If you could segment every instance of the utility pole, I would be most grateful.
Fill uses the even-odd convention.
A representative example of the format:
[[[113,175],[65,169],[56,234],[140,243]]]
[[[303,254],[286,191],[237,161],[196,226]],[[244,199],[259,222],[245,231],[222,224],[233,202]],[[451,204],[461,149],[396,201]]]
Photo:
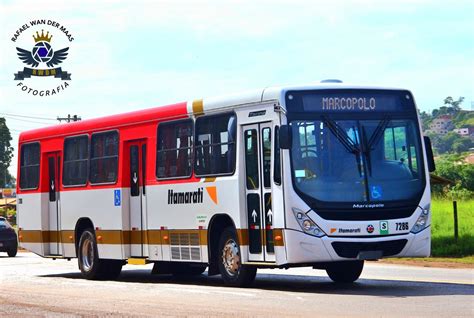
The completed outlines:
[[[73,115],[72,117],[69,113],[67,117],[57,117],[57,120],[61,123],[63,121],[67,121],[65,122],[70,123],[72,121],[74,122],[82,120],[80,119],[82,118],[77,115]]]

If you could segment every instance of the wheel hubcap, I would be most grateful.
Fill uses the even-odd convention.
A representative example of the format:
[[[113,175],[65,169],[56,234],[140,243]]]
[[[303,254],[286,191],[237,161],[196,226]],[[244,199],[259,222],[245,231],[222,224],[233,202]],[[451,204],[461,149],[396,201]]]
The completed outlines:
[[[240,256],[238,244],[232,239],[229,239],[226,243],[223,249],[222,254],[222,262],[227,273],[231,276],[235,276],[238,272],[241,264],[240,260]]]
[[[93,266],[94,258],[94,253],[93,242],[90,236],[89,236],[84,239],[81,250],[81,260],[83,268],[86,271],[90,271]]]

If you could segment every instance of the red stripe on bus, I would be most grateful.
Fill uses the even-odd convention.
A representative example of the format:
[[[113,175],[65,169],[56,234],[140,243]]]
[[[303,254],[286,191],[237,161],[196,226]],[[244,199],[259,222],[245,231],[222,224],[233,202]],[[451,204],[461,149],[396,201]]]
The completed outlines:
[[[90,135],[96,132],[111,130],[119,130],[120,142],[117,178],[117,182],[112,184],[101,184],[93,185],[89,183],[83,186],[63,187],[60,179],[60,191],[72,191],[130,187],[129,164],[128,155],[124,153],[127,149],[126,142],[139,139],[146,140],[147,151],[146,160],[146,185],[175,184],[199,182],[202,178],[197,178],[193,175],[189,178],[182,179],[156,180],[156,140],[157,126],[160,121],[180,119],[188,116],[186,102],[181,103],[110,116],[54,126],[28,131],[20,134],[19,145],[29,142],[40,141],[40,180],[38,189],[23,190],[18,187],[21,182],[17,182],[17,193],[44,193],[49,192],[49,182],[47,166],[47,154],[53,152],[58,152],[61,159],[60,175],[62,180],[62,166],[64,138],[84,134]],[[18,175],[20,180],[20,156],[18,156]]]

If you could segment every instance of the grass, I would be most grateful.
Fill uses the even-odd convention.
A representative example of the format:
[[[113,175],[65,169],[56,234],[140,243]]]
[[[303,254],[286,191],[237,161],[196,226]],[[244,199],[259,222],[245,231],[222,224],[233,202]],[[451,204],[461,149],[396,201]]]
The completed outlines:
[[[474,268],[474,256],[468,256],[464,257],[437,257],[415,258],[390,258],[379,260],[383,263],[389,263],[407,265],[429,267],[454,268]]]
[[[474,256],[466,256],[464,257],[440,257],[418,258],[401,258],[401,260],[405,260],[424,263],[422,262],[431,263],[447,263],[468,264],[474,264]]]
[[[467,257],[466,262],[473,260],[468,256],[474,256],[474,200],[460,201],[457,202],[458,210],[458,215],[459,237],[457,241],[454,238],[454,226],[453,205],[452,201],[444,199],[434,199],[432,201],[432,256],[437,257]]]

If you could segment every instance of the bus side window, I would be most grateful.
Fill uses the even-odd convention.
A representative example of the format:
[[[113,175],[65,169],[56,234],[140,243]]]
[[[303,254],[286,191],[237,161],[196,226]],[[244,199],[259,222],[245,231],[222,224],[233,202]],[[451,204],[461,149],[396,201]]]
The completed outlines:
[[[271,165],[272,151],[271,128],[266,127],[262,129],[262,140],[263,162],[263,183],[265,188],[270,188],[270,183]]]
[[[395,136],[396,156],[399,160],[406,163],[407,157],[407,130],[405,126],[398,126],[400,127],[395,127],[393,128]]]
[[[37,189],[39,181],[40,155],[40,143],[32,143],[30,144],[26,144],[21,146],[20,162],[20,189]]]
[[[156,178],[167,178],[190,177],[192,173],[192,158],[193,136],[193,122],[190,118],[186,120],[180,120],[172,122],[160,123],[158,126],[157,151],[156,174]]]
[[[246,130],[244,135],[245,141],[245,154],[246,174],[247,178],[246,181],[247,189],[252,190],[259,188],[259,171],[258,164],[259,166],[258,155],[258,138],[256,129],[249,129],[251,130]]]
[[[235,151],[236,129],[236,116],[232,113],[226,113],[228,114],[212,115],[198,117],[196,121],[195,136],[196,144],[195,146],[196,158],[194,167],[196,176],[229,175],[235,171]]]
[[[408,164],[409,168],[416,177],[419,177],[418,173],[419,173],[418,169],[417,158],[418,158],[417,151],[414,145],[416,136],[414,135],[412,130],[411,129],[407,129],[407,134],[406,138],[407,142],[407,152]]]
[[[89,180],[91,184],[112,183],[117,182],[118,158],[119,136],[117,131],[113,131],[109,132],[104,132],[92,134],[91,139],[90,170]]]
[[[385,130],[384,135],[384,156],[386,160],[392,160],[399,161],[403,163],[407,158],[407,131],[406,127],[402,126],[396,127],[390,127]]]
[[[89,156],[89,139],[87,135],[83,135],[81,136],[66,138],[64,142],[64,154],[62,182],[66,186],[82,186],[87,184],[87,171]]]
[[[387,160],[396,160],[396,149],[395,145],[394,132],[392,127],[390,127],[385,130],[384,135],[384,159]]]

